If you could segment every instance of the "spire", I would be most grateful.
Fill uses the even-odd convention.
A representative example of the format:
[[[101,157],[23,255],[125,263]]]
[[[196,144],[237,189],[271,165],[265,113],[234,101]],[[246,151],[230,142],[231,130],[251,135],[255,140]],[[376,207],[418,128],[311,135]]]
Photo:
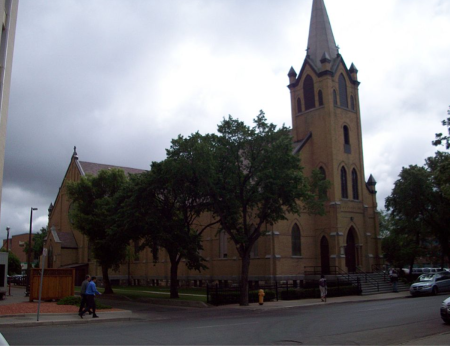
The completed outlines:
[[[335,42],[327,12],[325,7],[324,0],[313,0],[313,4],[312,9],[307,51],[307,56],[312,60],[316,67],[320,69],[321,63],[320,61],[324,54],[328,55],[332,61],[338,54],[338,49]]]

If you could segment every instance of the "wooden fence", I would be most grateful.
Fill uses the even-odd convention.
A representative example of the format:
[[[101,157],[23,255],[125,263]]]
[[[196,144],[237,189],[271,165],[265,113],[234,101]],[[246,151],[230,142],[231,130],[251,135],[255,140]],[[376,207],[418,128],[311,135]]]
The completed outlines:
[[[58,300],[68,296],[74,296],[75,273],[75,269],[44,269],[41,300]],[[41,276],[41,269],[31,269],[30,293],[29,300],[31,301],[39,299],[39,292]]]

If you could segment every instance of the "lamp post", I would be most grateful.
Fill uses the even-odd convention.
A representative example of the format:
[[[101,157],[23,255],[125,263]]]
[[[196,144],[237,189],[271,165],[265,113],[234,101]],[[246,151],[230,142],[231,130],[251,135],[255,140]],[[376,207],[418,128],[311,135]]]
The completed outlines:
[[[6,228],[7,234],[7,240],[6,249],[9,254],[9,235],[10,227],[7,226]]]
[[[35,208],[31,207],[30,222],[29,239],[28,243],[27,260],[27,287],[25,296],[29,297],[30,293],[30,289],[31,263],[31,245],[32,225],[32,220],[33,212],[34,210],[38,210],[38,208]]]

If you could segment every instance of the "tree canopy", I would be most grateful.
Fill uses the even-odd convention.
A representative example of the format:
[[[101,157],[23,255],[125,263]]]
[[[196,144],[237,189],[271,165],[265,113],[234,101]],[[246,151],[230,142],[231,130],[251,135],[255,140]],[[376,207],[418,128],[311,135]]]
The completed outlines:
[[[118,205],[115,199],[127,181],[127,177],[123,171],[119,169],[100,170],[97,176],[88,175],[84,177],[78,182],[70,182],[66,185],[68,194],[74,205],[70,215],[72,221],[74,225],[80,232],[88,237],[94,257],[101,267],[106,294],[113,293],[109,279],[108,270],[119,265],[124,260],[127,243],[117,236],[118,233],[112,231],[116,224],[116,215],[118,211]]]
[[[292,140],[288,128],[284,126],[278,129],[274,124],[269,124],[262,111],[254,120],[254,126],[250,127],[230,116],[219,124],[218,133],[199,138],[197,134],[186,139],[180,139],[168,152],[168,158],[183,156],[198,158],[202,163],[196,166],[199,170],[197,175],[210,203],[209,209],[216,220],[220,220],[220,230],[226,232],[234,243],[242,262],[241,271],[241,305],[248,305],[248,280],[251,250],[255,243],[266,231],[264,225],[272,225],[286,218],[287,213],[299,214],[302,209],[314,213],[322,213],[325,194],[321,193],[322,199],[316,191],[328,189],[328,183],[316,171],[310,181],[304,176],[299,158],[292,154]],[[198,146],[189,146],[188,142],[197,142]]]

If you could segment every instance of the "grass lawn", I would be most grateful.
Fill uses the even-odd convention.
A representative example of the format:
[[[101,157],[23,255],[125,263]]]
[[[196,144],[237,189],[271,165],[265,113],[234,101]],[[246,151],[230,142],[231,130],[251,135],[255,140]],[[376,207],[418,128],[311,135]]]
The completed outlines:
[[[170,287],[157,287],[135,286],[113,286],[113,290],[116,295],[120,295],[125,296],[131,299],[146,298],[165,299],[169,299],[170,295]],[[206,289],[202,288],[179,288],[179,299],[182,300],[199,301],[206,302]],[[81,287],[77,286],[75,288],[75,292],[79,293]],[[98,290],[103,293],[104,291],[103,287],[98,287]]]

